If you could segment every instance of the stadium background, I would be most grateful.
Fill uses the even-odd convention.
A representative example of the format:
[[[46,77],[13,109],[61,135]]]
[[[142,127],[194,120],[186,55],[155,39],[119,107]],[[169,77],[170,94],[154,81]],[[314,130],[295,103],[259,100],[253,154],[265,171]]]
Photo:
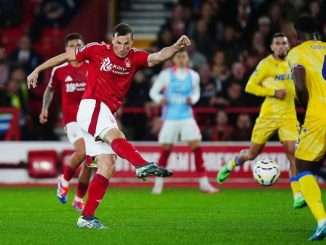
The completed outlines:
[[[196,188],[181,188],[195,185],[192,157],[183,145],[178,145],[170,159],[170,165],[177,175],[168,184],[178,188],[166,188],[161,196],[151,195],[149,186],[143,187],[138,185],[152,185],[152,178],[147,182],[137,181],[129,164],[120,160],[117,164],[118,173],[96,214],[110,228],[102,231],[83,231],[76,229],[75,225],[78,215],[69,204],[63,206],[57,202],[55,194],[55,177],[71,152],[71,147],[65,138],[60,116],[59,96],[51,108],[51,118],[45,126],[38,123],[42,97],[50,72],[43,73],[38,89],[26,90],[26,75],[39,63],[63,50],[63,36],[71,31],[83,33],[86,42],[109,40],[112,27],[121,21],[129,23],[135,31],[135,43],[137,47],[154,51],[173,42],[180,34],[185,33],[191,37],[194,45],[190,49],[192,65],[201,75],[201,100],[195,107],[195,114],[204,136],[204,157],[212,180],[220,166],[248,143],[252,126],[259,109],[260,99],[242,93],[248,77],[259,60],[269,53],[269,41],[271,34],[277,31],[286,32],[293,46],[297,41],[293,30],[293,20],[302,13],[312,15],[317,21],[322,37],[326,37],[326,2],[321,0],[203,0],[180,1],[170,0],[0,0],[0,241],[0,245],[34,244],[151,244],[233,244],[276,244],[312,244],[306,240],[315,225],[308,209],[293,210],[291,196],[286,177],[287,162],[281,146],[277,142],[269,143],[264,155],[275,159],[281,164],[282,178],[275,188],[264,188],[253,183],[249,163],[236,171],[228,184],[221,187],[221,192],[215,195],[200,194]],[[135,142],[137,148],[149,158],[157,158],[159,149],[155,142],[160,126],[159,109],[149,101],[148,91],[155,77],[162,68],[171,65],[167,61],[163,66],[138,73],[119,116],[119,122],[129,138]],[[298,108],[300,120],[304,110]],[[256,189],[246,189],[242,187],[253,187]],[[74,191],[69,196],[70,203]]]
[[[26,90],[26,75],[41,62],[63,51],[63,37],[70,32],[80,32],[85,38],[85,42],[98,41],[110,41],[110,31],[116,23],[125,22],[131,25],[135,33],[135,46],[154,51],[171,44],[182,34],[187,34],[191,39],[193,44],[190,48],[191,66],[200,73],[201,100],[194,107],[195,116],[200,126],[204,141],[210,142],[208,147],[234,146],[245,145],[250,138],[251,130],[262,100],[244,93],[244,87],[250,75],[259,61],[270,53],[269,44],[272,33],[282,31],[289,37],[292,46],[297,42],[293,26],[295,17],[305,13],[313,16],[316,20],[322,36],[326,37],[325,1],[314,0],[308,1],[299,0],[295,1],[283,0],[266,1],[262,0],[210,0],[204,1],[151,0],[118,1],[94,0],[90,1],[82,0],[17,0],[7,1],[1,0],[0,5],[0,137],[0,147],[4,153],[0,161],[2,169],[26,169],[29,150],[37,150],[48,149],[47,144],[38,144],[37,141],[56,141],[55,147],[60,148],[54,161],[60,166],[66,150],[71,149],[66,143],[64,130],[62,126],[58,93],[51,109],[49,122],[42,126],[37,120],[41,108],[42,94],[47,84],[50,71],[43,74],[37,89]],[[155,142],[161,126],[160,109],[150,101],[148,93],[152,83],[158,73],[164,68],[170,66],[171,62],[167,61],[163,65],[137,73],[123,107],[118,114],[119,124],[129,139],[136,142]],[[208,166],[212,171],[216,171],[223,162],[233,155],[223,150],[214,158],[224,160]],[[279,151],[277,157],[283,159],[281,168],[286,169],[287,162],[281,148],[277,145]],[[185,149],[183,153],[187,155],[190,170],[193,161]],[[17,148],[24,149],[28,146],[22,154],[15,154]],[[182,163],[182,156],[177,155],[173,158]],[[300,120],[303,115],[303,110],[298,108]],[[153,147],[159,152],[154,143]],[[3,175],[9,176],[3,171]],[[277,140],[276,136],[271,139]]]

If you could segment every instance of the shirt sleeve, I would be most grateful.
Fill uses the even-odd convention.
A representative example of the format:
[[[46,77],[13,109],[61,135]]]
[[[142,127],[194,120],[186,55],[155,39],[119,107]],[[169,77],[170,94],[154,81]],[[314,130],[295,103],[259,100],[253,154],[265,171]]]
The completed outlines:
[[[168,72],[166,71],[162,71],[154,81],[152,88],[150,90],[150,97],[154,102],[159,103],[164,97],[163,93],[162,95],[162,89],[163,91],[165,87],[166,88],[169,77],[168,76]]]
[[[57,68],[55,67],[54,67],[51,72],[50,78],[48,83],[48,87],[52,89],[55,89],[58,85],[59,84]]]
[[[296,49],[292,49],[288,54],[286,59],[291,69],[293,69],[295,66],[300,64],[300,58],[298,52],[296,52]]]
[[[199,100],[200,96],[200,80],[199,76],[197,72],[193,72],[192,70],[191,74],[192,78],[192,84],[193,86],[191,98],[191,102],[192,104],[196,104]]]
[[[257,67],[253,74],[251,75],[247,84],[245,88],[245,92],[258,96],[274,96],[275,92],[276,91],[272,88],[264,87],[262,84],[263,80],[267,78],[268,76],[267,70],[268,68],[261,62]]]
[[[140,68],[148,67],[148,59],[149,53],[147,51],[141,50],[135,50],[134,63],[136,65],[137,69],[142,69]]]
[[[93,51],[98,47],[99,43],[94,42],[86,45],[77,49],[76,50],[76,59],[79,63],[80,62],[88,60],[91,60]]]

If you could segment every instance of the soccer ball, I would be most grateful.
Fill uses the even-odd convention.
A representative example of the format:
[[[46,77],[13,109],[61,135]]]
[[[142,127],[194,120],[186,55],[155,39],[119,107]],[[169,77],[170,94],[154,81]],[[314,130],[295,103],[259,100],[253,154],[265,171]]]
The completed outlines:
[[[268,159],[261,159],[256,162],[253,168],[253,175],[255,180],[260,184],[264,186],[270,186],[275,183],[278,179],[280,174],[280,170],[278,165],[274,160]]]

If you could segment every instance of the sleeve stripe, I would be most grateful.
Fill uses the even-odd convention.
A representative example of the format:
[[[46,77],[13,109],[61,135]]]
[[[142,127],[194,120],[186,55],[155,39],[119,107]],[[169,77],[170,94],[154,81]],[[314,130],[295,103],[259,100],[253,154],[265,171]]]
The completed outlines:
[[[68,63],[66,62],[62,64],[53,68],[51,72],[50,79],[49,77],[48,87],[52,88],[53,86],[53,79],[55,75],[55,72],[60,68],[68,65]]]

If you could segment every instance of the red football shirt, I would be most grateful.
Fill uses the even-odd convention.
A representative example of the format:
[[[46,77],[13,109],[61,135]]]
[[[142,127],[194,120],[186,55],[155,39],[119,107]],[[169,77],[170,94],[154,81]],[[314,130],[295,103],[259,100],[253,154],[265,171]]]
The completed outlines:
[[[84,62],[79,67],[75,67],[68,63],[65,63],[61,65],[54,67],[51,73],[51,76],[48,85],[48,87],[55,89],[59,89],[61,93],[61,102],[63,117],[63,121],[65,125],[70,122],[76,121],[76,117],[79,105],[83,94],[86,88],[86,81],[88,73],[88,64]]]
[[[148,66],[148,52],[135,49],[131,49],[126,57],[122,58],[119,57],[114,53],[111,45],[96,43],[90,43],[76,51],[76,59],[79,61],[89,60],[89,73],[87,82],[88,86],[83,96],[86,99],[95,99],[104,102],[110,109],[113,114],[119,107],[120,107],[129,88],[134,75],[139,70]]]

